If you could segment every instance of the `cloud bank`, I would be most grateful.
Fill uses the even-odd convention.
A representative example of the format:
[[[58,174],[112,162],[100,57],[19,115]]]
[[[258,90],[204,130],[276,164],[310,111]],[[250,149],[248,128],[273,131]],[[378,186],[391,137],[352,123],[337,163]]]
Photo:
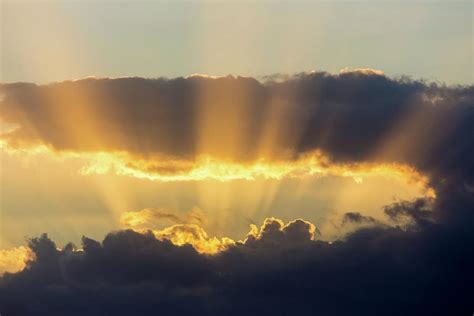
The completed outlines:
[[[380,73],[365,71],[344,71],[337,75],[318,72],[263,83],[251,78],[208,78],[197,76],[173,79],[122,78],[118,79],[88,79],[41,86],[23,83],[2,85],[1,119],[19,128],[1,135],[8,148],[31,148],[42,144],[56,152],[121,154],[144,164],[130,168],[151,173],[181,174],[203,156],[244,165],[263,159],[272,162],[298,162],[303,155],[319,152],[327,158],[327,164],[394,164],[408,167],[427,177],[428,185],[436,191],[436,198],[399,202],[386,206],[385,213],[396,224],[388,227],[358,213],[345,214],[346,225],[360,225],[343,240],[328,243],[314,238],[314,226],[302,220],[285,225],[277,220],[268,220],[260,230],[255,229],[244,242],[230,244],[213,255],[201,254],[185,242],[179,247],[166,238],[158,238],[152,233],[140,233],[128,230],[109,234],[101,243],[84,237],[82,251],[75,251],[72,245],[58,251],[53,241],[44,236],[31,240],[30,246],[36,257],[22,272],[4,275],[0,282],[0,311],[6,315],[55,314],[123,315],[156,313],[165,314],[240,315],[244,313],[272,315],[304,314],[337,315],[425,315],[469,314],[473,312],[474,278],[474,86],[452,87],[406,79],[391,79]],[[181,163],[162,166],[163,159]]]
[[[410,229],[377,225],[370,228],[362,228],[348,235],[346,239],[332,243],[316,240],[314,225],[302,220],[296,220],[285,224],[278,219],[268,218],[258,230],[255,225],[244,240],[233,243],[213,255],[202,254],[189,244],[177,245],[166,238],[159,238],[151,231],[144,233],[127,230],[109,233],[101,243],[83,236],[82,247],[79,251],[71,243],[60,249],[45,235],[30,240],[29,245],[35,259],[29,261],[25,270],[17,273],[4,275],[0,282],[0,310],[5,314],[26,315],[46,313],[50,315],[97,315],[110,314],[119,315],[156,313],[167,315],[190,313],[201,315],[239,315],[243,313],[274,314],[281,315],[305,313],[328,315],[348,313],[352,315],[378,315],[382,309],[386,315],[463,314],[472,308],[473,230],[454,230],[436,225],[428,221],[421,226],[415,219]],[[402,211],[401,207],[419,208],[420,201],[396,206],[386,211],[389,216],[401,211],[415,217],[414,212]],[[355,222],[368,220],[352,213],[346,216]]]

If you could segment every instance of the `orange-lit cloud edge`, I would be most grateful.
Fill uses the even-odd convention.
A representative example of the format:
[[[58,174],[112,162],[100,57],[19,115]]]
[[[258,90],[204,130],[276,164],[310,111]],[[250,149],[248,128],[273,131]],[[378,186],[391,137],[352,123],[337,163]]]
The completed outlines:
[[[25,268],[28,261],[33,259],[32,254],[28,247],[22,246],[18,246],[20,247],[15,247],[10,249],[0,250],[0,275],[6,272],[12,273],[20,271]]]
[[[62,161],[69,160],[79,160],[84,164],[77,172],[84,176],[96,174],[113,174],[160,182],[213,180],[221,181],[268,179],[279,180],[287,178],[297,178],[335,176],[349,178],[360,184],[366,176],[380,176],[416,184],[423,189],[427,196],[436,197],[433,189],[428,187],[428,178],[410,166],[397,163],[356,162],[346,163],[334,163],[328,157],[318,150],[303,154],[293,160],[285,159],[271,160],[262,158],[249,162],[241,162],[214,158],[209,155],[201,155],[192,160],[167,158],[168,157],[150,157],[144,158],[133,156],[125,152],[88,152],[56,151],[44,145],[28,148],[17,148],[9,146],[7,142],[0,140],[0,149],[7,154],[21,157],[44,156]]]
[[[219,238],[215,237],[210,237],[204,229],[197,224],[189,223],[172,225],[161,230],[143,229],[135,228],[130,219],[137,219],[137,217],[142,217],[146,220],[146,212],[141,211],[137,212],[127,212],[122,218],[122,224],[124,229],[131,229],[137,232],[145,234],[150,232],[159,240],[168,240],[177,246],[190,245],[199,253],[205,255],[214,255],[232,246],[239,245],[261,239],[266,229],[271,226],[281,233],[285,233],[285,231],[293,225],[304,225],[310,240],[314,240],[316,232],[317,231],[315,225],[307,221],[300,219],[293,220],[285,224],[282,220],[272,217],[266,218],[259,229],[255,224],[250,224],[250,230],[244,239],[240,240],[236,240],[226,237]],[[35,260],[35,256],[28,247],[21,246],[5,250],[0,250],[0,276],[5,273],[14,273],[23,270],[28,266],[30,262]],[[72,251],[82,251],[82,249],[76,249]],[[136,213],[131,218],[130,213]]]

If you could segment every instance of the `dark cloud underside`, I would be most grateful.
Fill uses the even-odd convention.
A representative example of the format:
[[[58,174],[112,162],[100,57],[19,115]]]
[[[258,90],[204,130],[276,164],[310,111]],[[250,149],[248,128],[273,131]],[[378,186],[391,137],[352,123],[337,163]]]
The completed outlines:
[[[131,231],[123,231],[109,234],[102,243],[87,238],[83,238],[83,251],[75,252],[70,245],[59,251],[51,240],[44,236],[31,240],[30,245],[37,257],[24,272],[5,275],[0,283],[0,306],[2,313],[16,315],[48,314],[53,315],[107,315],[149,314],[172,315],[188,313],[200,315],[240,315],[244,313],[271,315],[309,314],[330,315],[379,315],[382,309],[384,315],[426,315],[467,314],[472,310],[474,247],[472,230],[455,230],[434,225],[424,228],[423,232],[383,227],[357,230],[345,240],[332,243],[311,240],[308,226],[304,222],[296,223],[282,231],[276,222],[268,222],[261,235],[231,247],[215,256],[200,255],[190,246],[177,247],[167,240],[159,241],[151,234],[142,234]]]
[[[373,154],[390,135],[399,134],[397,151],[381,158],[388,161],[399,161],[426,168],[441,161],[432,162],[429,157],[440,153],[446,144],[459,139],[458,134],[472,132],[474,88],[470,87],[447,87],[405,79],[397,81],[375,73],[350,72],[333,75],[321,72],[292,77],[283,81],[262,83],[252,78],[228,77],[214,79],[203,77],[168,79],[121,78],[115,79],[87,79],[40,86],[32,84],[3,84],[0,88],[4,97],[1,105],[0,118],[21,127],[3,137],[13,145],[46,144],[56,150],[89,151],[124,151],[139,156],[161,155],[182,158],[192,158],[201,153],[238,161],[259,158],[259,143],[271,119],[279,127],[272,139],[273,150],[267,159],[280,158],[289,154],[293,156],[316,149],[322,150],[336,160],[355,161],[374,159]],[[465,144],[460,144],[456,150],[445,155],[458,156],[466,153]],[[197,148],[197,143],[202,136],[209,145],[204,148]],[[231,148],[232,141],[238,138],[238,148]],[[411,128],[402,129],[403,122]],[[211,132],[202,131],[211,127]]]

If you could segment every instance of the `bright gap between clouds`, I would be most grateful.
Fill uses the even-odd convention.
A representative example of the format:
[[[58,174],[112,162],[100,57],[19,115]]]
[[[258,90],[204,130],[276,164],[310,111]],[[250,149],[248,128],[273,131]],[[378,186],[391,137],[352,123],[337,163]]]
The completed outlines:
[[[334,164],[320,152],[309,153],[293,161],[267,161],[263,159],[247,163],[218,160],[208,156],[201,156],[193,161],[150,159],[138,159],[122,153],[56,153],[45,147],[39,147],[33,150],[14,150],[3,146],[3,154],[18,161],[47,161],[48,165],[40,171],[35,164],[25,167],[47,173],[53,165],[58,168],[50,178],[56,178],[66,174],[74,181],[96,181],[100,188],[83,186],[78,187],[76,183],[65,183],[64,187],[75,187],[79,190],[98,190],[103,194],[104,182],[114,183],[103,197],[107,205],[112,208],[118,223],[117,227],[103,226],[103,235],[113,229],[131,229],[142,232],[149,230],[159,239],[167,239],[178,245],[190,244],[201,253],[214,254],[250,236],[258,236],[260,223],[273,218],[283,227],[297,218],[302,218],[315,227],[315,238],[330,240],[339,238],[349,231],[338,226],[344,213],[354,210],[383,222],[382,206],[391,203],[395,198],[408,199],[419,197],[435,197],[434,191],[428,187],[428,178],[406,165],[358,163],[346,164]],[[169,202],[161,202],[161,197],[151,199],[145,196],[146,204],[124,201],[120,196],[135,195],[134,199],[145,197],[133,190],[140,191],[142,187],[133,188],[129,183],[132,178],[147,187],[149,196],[158,190],[162,190],[178,199],[182,197],[178,191],[189,191],[192,185],[195,198],[188,208],[170,207]],[[1,261],[0,272],[16,271],[24,267],[23,262],[29,258],[26,247],[18,246],[2,251],[10,259]],[[64,220],[73,226],[78,223],[65,212],[55,218],[58,228]],[[328,211],[321,215],[315,201],[332,200]],[[394,190],[392,199],[388,198],[386,192],[382,194],[382,190]],[[55,230],[44,225],[42,233]],[[15,223],[17,230],[21,230],[21,219]],[[378,204],[364,209],[368,202]],[[55,191],[49,198],[56,198],[59,194]],[[124,185],[115,186],[118,178]],[[87,235],[81,226],[77,231]],[[68,205],[62,201],[63,209]]]

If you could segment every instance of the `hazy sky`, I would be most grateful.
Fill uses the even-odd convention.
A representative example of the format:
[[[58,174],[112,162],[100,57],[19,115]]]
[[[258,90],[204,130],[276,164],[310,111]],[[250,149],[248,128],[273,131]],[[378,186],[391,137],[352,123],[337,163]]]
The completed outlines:
[[[1,5],[1,81],[6,82],[24,81],[41,83],[93,76],[112,76],[173,77],[199,73],[217,75],[234,74],[256,76],[314,70],[336,72],[345,67],[367,67],[381,70],[392,76],[406,75],[449,83],[469,84],[473,82],[473,1],[329,1],[325,2],[229,1],[214,2],[198,1],[49,1],[14,1],[2,0]]]

